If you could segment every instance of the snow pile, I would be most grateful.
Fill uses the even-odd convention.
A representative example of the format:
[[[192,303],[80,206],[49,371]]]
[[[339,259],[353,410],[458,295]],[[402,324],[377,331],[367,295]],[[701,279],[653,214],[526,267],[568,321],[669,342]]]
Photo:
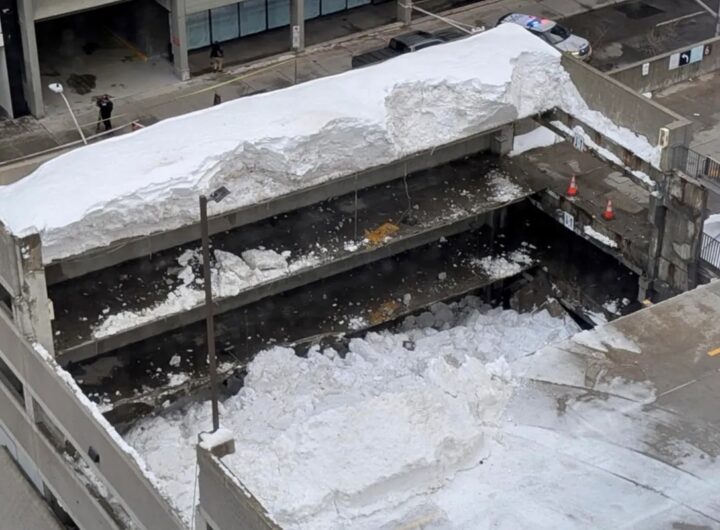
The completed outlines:
[[[301,257],[288,264],[289,251],[280,254],[272,250],[255,249],[242,252],[242,258],[229,252],[218,250],[214,251],[215,262],[211,267],[212,292],[215,299],[235,296],[244,290],[257,285],[319,263],[319,258],[313,254]],[[102,322],[93,329],[93,337],[98,338],[121,332],[165,316],[185,311],[204,303],[202,256],[200,250],[188,250],[178,257],[178,262],[182,269],[178,274],[181,283],[169,292],[165,300],[153,306],[134,311],[130,310],[107,316]]]
[[[466,470],[478,466],[488,455],[487,444],[492,437],[512,390],[507,361],[524,357],[552,341],[562,340],[578,330],[571,321],[553,318],[545,311],[529,315],[483,307],[477,299],[470,297],[455,305],[439,304],[419,316],[407,318],[400,333],[369,333],[362,339],[352,339],[345,359],[332,350],[311,350],[306,358],[297,357],[291,350],[277,347],[259,354],[249,366],[243,390],[220,405],[223,426],[234,433],[236,452],[223,459],[283,528],[335,529],[340,528],[371,529],[395,527],[415,517],[433,495]],[[142,453],[187,521],[191,518],[195,463],[193,448],[199,431],[210,426],[210,406],[206,403],[190,407],[186,412],[145,420],[127,435],[128,441]]]
[[[102,246],[121,239],[171,229],[197,222],[197,196],[223,185],[231,192],[221,203],[210,203],[210,215],[250,205],[427,150],[558,106],[650,161],[657,161],[660,152],[645,139],[617,126],[600,114],[589,109],[561,64],[561,53],[514,24],[504,24],[487,32],[403,56],[385,63],[238,100],[168,120],[136,132],[81,148],[49,161],[25,179],[0,189],[0,219],[14,234],[23,235],[37,231],[42,235],[44,260],[48,262]]]
[[[509,202],[524,197],[526,193],[523,187],[511,181],[509,176],[497,170],[491,170],[487,176],[490,188],[492,192],[488,199],[495,202],[504,203]]]
[[[540,126],[527,133],[514,136],[513,143],[513,148],[509,155],[511,157],[516,156],[525,152],[536,148],[549,146],[557,143],[564,142],[563,138],[559,136],[549,129],[542,126]]]
[[[469,261],[472,266],[481,268],[488,277],[494,280],[515,276],[527,268],[527,266],[532,265],[533,260],[524,248],[508,253],[507,255],[493,256],[489,256],[482,258],[473,258]]]

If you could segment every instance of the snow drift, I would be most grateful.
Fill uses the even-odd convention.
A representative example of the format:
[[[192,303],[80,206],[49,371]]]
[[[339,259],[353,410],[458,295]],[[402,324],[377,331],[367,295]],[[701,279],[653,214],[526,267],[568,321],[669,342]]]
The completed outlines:
[[[76,150],[48,162],[26,178],[0,190],[0,219],[16,235],[41,232],[45,262],[81,253],[121,239],[175,228],[197,221],[197,196],[224,184],[232,193],[220,205],[210,204],[211,214],[238,208],[442,145],[558,106],[646,158],[656,158],[657,153],[647,140],[617,126],[587,107],[560,62],[560,53],[518,26],[506,24],[479,35],[407,55],[379,65],[313,81],[282,90],[241,99],[162,122],[136,132]]]

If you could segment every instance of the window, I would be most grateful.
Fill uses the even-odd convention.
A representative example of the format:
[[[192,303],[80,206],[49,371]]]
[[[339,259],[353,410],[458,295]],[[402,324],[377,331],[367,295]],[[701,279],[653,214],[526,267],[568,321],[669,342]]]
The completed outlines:
[[[240,26],[238,8],[238,4],[234,4],[213,9],[210,12],[212,41],[226,41],[240,37]]]
[[[188,15],[186,19],[187,31],[188,49],[194,49],[204,47],[210,45],[210,34],[209,11],[203,11],[201,12]]]
[[[318,17],[320,14],[320,0],[304,0],[304,16],[306,20]]]
[[[557,44],[565,40],[570,37],[570,33],[567,29],[560,25],[556,24],[547,32],[543,34],[548,42],[552,44]]]
[[[325,15],[347,9],[346,0],[321,0],[321,14]]]
[[[3,384],[20,403],[24,403],[23,384],[8,365],[0,358],[0,384]]]
[[[268,29],[270,29],[290,25],[290,0],[267,0],[267,11]]]
[[[263,31],[267,29],[266,20],[266,9],[265,0],[246,0],[239,4],[240,14],[240,28],[241,36],[249,35]]]

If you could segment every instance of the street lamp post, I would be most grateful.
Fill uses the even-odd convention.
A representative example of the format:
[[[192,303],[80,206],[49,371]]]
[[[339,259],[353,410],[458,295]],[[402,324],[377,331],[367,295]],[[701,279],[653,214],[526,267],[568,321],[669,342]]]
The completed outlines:
[[[62,83],[52,83],[47,86],[52,92],[61,96],[64,101],[71,116],[75,126],[79,133],[84,144],[87,145],[87,141],[85,136],[70,105],[69,102],[64,94],[64,89]]]
[[[218,203],[224,199],[229,193],[228,188],[220,187],[208,196],[201,195],[199,199],[201,222],[201,233],[203,256],[204,288],[205,292],[206,327],[210,377],[210,385],[212,405],[212,411],[213,433],[219,429],[219,415],[217,389],[217,363],[215,347],[214,320],[213,310],[209,244],[209,231],[207,213],[207,201],[211,200]]]

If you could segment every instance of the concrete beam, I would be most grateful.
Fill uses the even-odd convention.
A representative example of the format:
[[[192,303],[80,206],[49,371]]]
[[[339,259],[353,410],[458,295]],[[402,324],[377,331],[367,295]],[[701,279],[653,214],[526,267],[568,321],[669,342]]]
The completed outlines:
[[[434,149],[430,149],[394,162],[287,194],[277,198],[209,218],[209,233],[213,234],[230,230],[339,196],[384,183],[484,151],[489,147],[491,137],[501,129],[493,129]],[[46,266],[47,283],[51,284],[81,276],[90,272],[111,267],[119,263],[151,254],[197,240],[200,232],[198,223],[173,230],[127,240],[106,247],[52,263]]]
[[[442,237],[448,237],[486,225],[492,217],[493,212],[506,208],[510,204],[524,200],[524,196],[506,204],[501,204],[481,212],[469,213],[464,217],[441,222],[434,226],[421,229],[401,237],[394,238],[384,245],[377,247],[365,248],[319,265],[254,287],[244,291],[235,296],[217,300],[215,304],[215,314],[225,313],[264,299],[368,264],[436,241]],[[140,326],[103,338],[86,342],[62,351],[58,356],[58,362],[64,365],[89,359],[155,336],[181,328],[205,318],[204,306],[197,306],[187,311],[167,316]]]
[[[175,75],[182,80],[186,80],[190,79],[190,73],[188,53],[186,17],[186,0],[171,0],[170,21],[170,34],[173,57],[173,66]]]

